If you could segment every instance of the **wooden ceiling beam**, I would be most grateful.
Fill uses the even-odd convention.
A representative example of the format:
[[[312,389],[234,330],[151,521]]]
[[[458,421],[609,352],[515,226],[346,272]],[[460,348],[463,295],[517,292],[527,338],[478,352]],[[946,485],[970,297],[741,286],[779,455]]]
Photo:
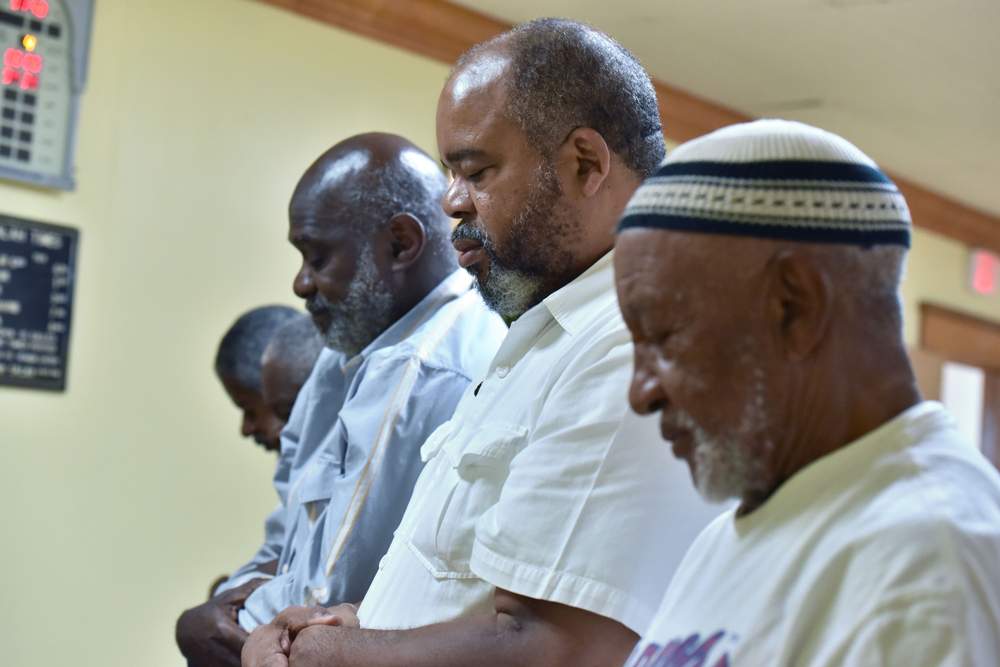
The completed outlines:
[[[257,0],[267,4],[449,64],[473,45],[507,30],[510,24],[445,0]],[[1000,217],[978,210],[903,178],[892,175],[909,203],[915,225],[973,247],[983,248],[1000,253]],[[751,117],[654,79],[666,138],[680,143],[730,124],[746,121]]]

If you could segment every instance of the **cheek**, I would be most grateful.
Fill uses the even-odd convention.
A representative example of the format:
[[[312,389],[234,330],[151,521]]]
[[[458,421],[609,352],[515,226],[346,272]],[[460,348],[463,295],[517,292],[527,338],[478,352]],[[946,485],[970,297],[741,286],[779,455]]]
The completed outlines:
[[[483,226],[491,239],[496,239],[507,226],[505,213],[502,204],[503,199],[496,196],[492,193],[484,192],[477,192],[472,197],[479,223]]]
[[[692,406],[697,406],[703,403],[706,392],[706,384],[703,379],[704,373],[698,368],[682,362],[662,362],[658,367],[657,376],[672,404],[686,411],[691,411]]]
[[[477,216],[494,243],[504,243],[508,238],[513,221],[525,196],[521,188],[507,181],[497,181],[486,191],[474,193],[472,198],[476,209]]]
[[[732,384],[726,374],[726,366],[700,354],[678,355],[669,361],[661,357],[656,366],[657,376],[671,405],[697,418],[708,418],[713,421],[721,413],[719,409],[727,401],[726,396],[733,391]]]
[[[344,296],[356,272],[357,258],[342,253],[330,259],[321,271],[315,273],[315,280],[317,291],[325,298],[332,303],[339,302]]]
[[[702,364],[686,373],[681,380],[693,415],[701,416],[702,426],[712,432],[731,432],[748,430],[757,420],[757,413],[762,409],[760,392],[761,378],[758,365],[739,354],[726,354],[719,357],[703,360]]]

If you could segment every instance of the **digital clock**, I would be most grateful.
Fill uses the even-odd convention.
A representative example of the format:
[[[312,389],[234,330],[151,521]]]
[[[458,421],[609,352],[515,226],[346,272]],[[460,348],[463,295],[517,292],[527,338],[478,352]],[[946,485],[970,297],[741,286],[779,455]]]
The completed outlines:
[[[79,101],[85,79],[94,0],[0,0],[0,155],[0,178],[30,183],[37,186],[69,190],[74,188],[74,152]]]

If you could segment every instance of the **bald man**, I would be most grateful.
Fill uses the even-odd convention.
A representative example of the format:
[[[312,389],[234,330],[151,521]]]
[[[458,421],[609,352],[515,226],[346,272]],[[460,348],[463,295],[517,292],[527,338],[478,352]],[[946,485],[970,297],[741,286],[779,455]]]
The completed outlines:
[[[707,498],[738,498],[740,505],[711,524],[691,547],[642,643],[636,647],[628,667],[691,665],[982,667],[1000,665],[1000,476],[976,447],[965,440],[941,405],[921,400],[905,349],[898,292],[910,236],[910,215],[902,194],[872,160],[843,138],[800,123],[770,120],[729,127],[678,147],[629,203],[616,244],[616,273],[621,306],[635,342],[635,370],[629,398],[638,413],[659,415],[662,435],[688,464],[696,486]]]
[[[654,86],[635,58],[606,35],[574,21],[540,20],[514,29],[463,56],[440,95],[437,118],[439,152],[455,177],[444,198],[445,211],[461,221],[452,237],[461,263],[474,277],[485,300],[511,327],[484,380],[463,396],[453,418],[435,432],[422,447],[427,464],[389,550],[359,609],[289,610],[250,637],[244,651],[244,667],[420,667],[621,665],[654,613],[675,563],[709,514],[683,478],[672,478],[670,456],[657,446],[654,424],[629,419],[626,393],[632,358],[631,342],[615,301],[611,254],[618,217],[632,192],[664,157]]]
[[[480,381],[506,330],[501,320],[485,306],[465,271],[460,271],[450,247],[451,222],[438,205],[448,182],[434,160],[407,140],[391,134],[373,133],[349,138],[327,151],[308,169],[296,187],[289,208],[289,240],[302,256],[302,264],[294,280],[294,291],[305,302],[329,349],[322,354],[282,434],[282,458],[290,462],[276,480],[284,492],[286,535],[278,563],[278,574],[251,594],[237,616],[241,627],[250,631],[290,605],[327,605],[360,600],[374,575],[408,501],[422,464],[420,448],[430,433],[450,417],[459,398],[474,379]],[[238,662],[238,645],[231,657]]]

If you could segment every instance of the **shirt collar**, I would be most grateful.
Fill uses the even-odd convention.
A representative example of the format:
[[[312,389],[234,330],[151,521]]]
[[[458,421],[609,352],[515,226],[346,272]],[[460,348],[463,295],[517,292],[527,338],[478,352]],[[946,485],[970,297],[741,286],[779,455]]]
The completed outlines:
[[[908,408],[892,419],[850,443],[816,460],[792,475],[759,507],[749,514],[736,517],[735,524],[739,533],[747,533],[763,522],[767,523],[769,517],[787,507],[808,508],[825,491],[845,488],[864,478],[879,458],[934,438],[937,434],[956,429],[954,421],[941,404],[933,401],[923,401]]]
[[[358,365],[376,351],[398,344],[409,337],[445,303],[459,297],[471,288],[472,277],[462,268],[450,274],[408,312],[392,324],[359,353],[351,359],[345,359],[344,364],[345,369]]]
[[[570,335],[574,335],[593,319],[592,307],[601,306],[606,300],[616,298],[613,282],[613,249],[604,255],[573,281],[546,297],[543,303],[560,326]]]

